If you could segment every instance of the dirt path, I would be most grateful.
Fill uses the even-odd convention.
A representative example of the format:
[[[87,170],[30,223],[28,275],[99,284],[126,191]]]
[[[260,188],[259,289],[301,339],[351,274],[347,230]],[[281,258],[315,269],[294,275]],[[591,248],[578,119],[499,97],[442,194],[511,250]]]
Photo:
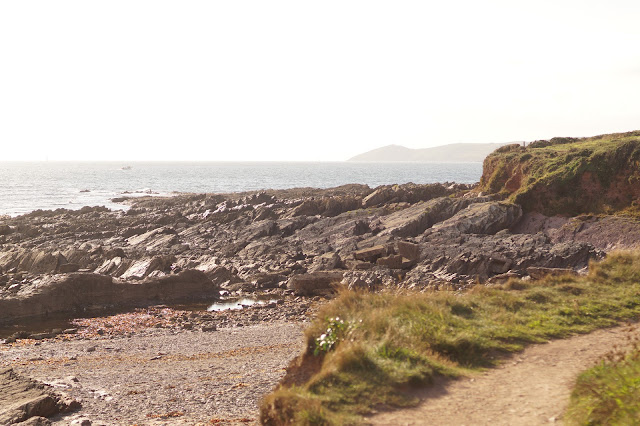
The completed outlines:
[[[626,341],[625,337],[632,329],[635,334],[638,330],[638,325],[613,328],[533,346],[505,361],[503,365],[472,377],[459,380],[440,382],[419,394],[423,401],[417,408],[381,413],[369,419],[372,424],[391,425],[423,425],[427,424],[450,425],[540,425],[560,421],[568,403],[571,390],[578,374],[591,366],[617,344],[622,344]]]

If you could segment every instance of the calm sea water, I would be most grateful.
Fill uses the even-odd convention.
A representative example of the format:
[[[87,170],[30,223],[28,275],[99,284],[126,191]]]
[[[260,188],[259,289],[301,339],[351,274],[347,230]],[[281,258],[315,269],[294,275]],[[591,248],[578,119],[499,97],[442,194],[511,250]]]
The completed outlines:
[[[115,209],[123,209],[121,205],[113,203],[109,199],[131,193],[140,195],[148,191],[164,195],[176,192],[236,192],[264,189],[282,189],[298,187],[326,188],[351,183],[367,184],[372,187],[384,184],[453,182],[464,183],[473,183],[479,180],[482,170],[482,163],[365,163],[331,162],[209,162],[194,163],[174,162],[100,163],[40,162],[0,162],[0,214],[16,216],[38,209],[54,209],[61,208],[76,209],[86,206],[105,206]]]

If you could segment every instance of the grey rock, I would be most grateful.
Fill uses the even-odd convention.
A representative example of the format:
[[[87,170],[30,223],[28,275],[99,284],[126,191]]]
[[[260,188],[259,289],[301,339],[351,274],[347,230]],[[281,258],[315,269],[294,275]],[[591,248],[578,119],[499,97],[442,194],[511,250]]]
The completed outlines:
[[[2,369],[0,372],[0,424],[6,425],[23,422],[33,417],[48,417],[58,413],[65,408],[60,402],[59,397],[52,393],[45,391],[42,384],[21,376],[16,373],[11,369]],[[42,424],[40,420],[36,419],[30,424]]]
[[[400,255],[389,255],[389,256],[378,258],[375,263],[380,266],[385,266],[391,269],[401,269],[403,266],[403,257]],[[408,259],[406,259],[408,263]]]
[[[341,257],[337,253],[333,252],[329,252],[316,257],[313,262],[313,263],[309,269],[310,272],[333,270],[343,267],[343,263]]]
[[[368,262],[375,262],[379,258],[388,254],[387,246],[382,245],[375,246],[358,250],[353,253],[353,257],[357,260]]]
[[[80,269],[80,265],[76,263],[64,263],[60,265],[59,265],[57,269],[57,272],[62,273],[67,273],[76,272]]]
[[[522,216],[522,210],[519,205],[500,202],[488,202],[486,203],[478,203],[470,205],[465,209],[457,213],[452,217],[434,226],[433,229],[442,232],[457,232],[465,234],[494,234],[501,230],[507,229],[515,225]]]
[[[343,272],[326,271],[295,275],[290,278],[287,287],[289,290],[293,290],[296,295],[307,296],[322,294],[332,290],[333,286],[339,283],[343,277]]]
[[[397,241],[397,253],[403,257],[411,261],[417,261],[420,256],[420,247],[418,244],[406,241]]]

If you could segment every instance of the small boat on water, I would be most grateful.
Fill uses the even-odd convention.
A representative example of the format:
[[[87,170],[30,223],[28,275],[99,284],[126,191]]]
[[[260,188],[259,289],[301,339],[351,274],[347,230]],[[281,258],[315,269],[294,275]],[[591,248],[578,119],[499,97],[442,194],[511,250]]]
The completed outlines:
[[[130,170],[133,168],[130,166],[125,166],[121,167],[121,170]]]

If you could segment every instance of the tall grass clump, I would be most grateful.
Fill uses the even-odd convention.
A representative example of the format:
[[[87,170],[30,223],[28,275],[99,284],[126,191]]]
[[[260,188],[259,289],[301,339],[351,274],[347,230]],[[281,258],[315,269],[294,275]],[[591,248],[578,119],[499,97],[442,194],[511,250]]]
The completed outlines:
[[[479,285],[467,292],[395,293],[390,292],[374,293],[342,291],[337,298],[324,307],[306,331],[307,350],[289,367],[287,375],[277,390],[264,399],[261,406],[261,421],[266,424],[346,424],[357,423],[376,407],[398,407],[414,405],[417,401],[411,391],[414,387],[428,384],[437,376],[455,377],[471,371],[493,366],[501,356],[522,349],[525,345],[614,325],[620,320],[638,317],[640,313],[640,253],[618,253],[610,255],[604,262],[591,265],[589,275],[548,277],[537,282],[514,280],[503,285],[490,287]],[[320,346],[333,331],[336,319],[342,322],[339,331],[331,336],[331,345]]]
[[[623,424],[627,425],[640,424],[640,337],[634,334],[631,326],[627,333],[627,347],[619,347],[612,350],[594,367],[581,374],[578,378],[572,393],[569,407],[565,416],[565,422],[570,425]]]

